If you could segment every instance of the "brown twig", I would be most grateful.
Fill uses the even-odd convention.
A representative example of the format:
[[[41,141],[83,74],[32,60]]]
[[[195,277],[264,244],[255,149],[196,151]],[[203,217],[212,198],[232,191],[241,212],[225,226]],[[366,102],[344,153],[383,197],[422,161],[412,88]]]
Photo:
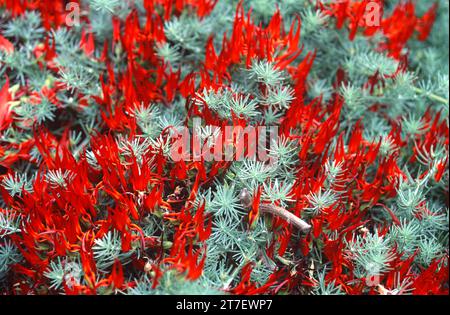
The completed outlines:
[[[306,222],[287,210],[281,207],[273,205],[267,204],[261,204],[258,209],[263,213],[270,213],[273,215],[281,218],[297,227],[300,231],[307,232],[311,229],[311,225]],[[240,198],[241,202],[245,208],[250,208],[252,203],[252,198],[248,190],[244,188],[240,194]]]

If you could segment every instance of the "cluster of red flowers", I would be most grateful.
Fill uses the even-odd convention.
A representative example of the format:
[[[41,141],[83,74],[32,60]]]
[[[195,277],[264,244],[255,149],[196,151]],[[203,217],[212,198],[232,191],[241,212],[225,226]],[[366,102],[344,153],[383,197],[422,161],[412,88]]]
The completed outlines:
[[[426,40],[431,31],[436,16],[437,4],[434,5],[421,17],[416,16],[414,2],[399,3],[393,11],[391,16],[383,18],[383,14],[384,0],[367,0],[361,1],[343,0],[332,4],[323,10],[330,15],[336,17],[337,21],[337,28],[342,28],[347,20],[349,20],[348,26],[350,31],[349,36],[350,40],[354,39],[359,29],[363,30],[364,35],[368,36],[372,36],[381,31],[387,40],[381,48],[388,51],[392,57],[398,58],[402,55],[402,51],[409,40],[417,31],[417,38],[422,41]]]
[[[400,121],[391,121],[392,130],[388,135],[395,150],[380,158],[381,141],[373,143],[363,140],[363,125],[357,123],[346,145],[339,130],[343,99],[336,93],[325,107],[320,98],[307,101],[305,96],[307,76],[314,63],[315,52],[306,53],[300,63],[294,63],[303,52],[300,38],[301,20],[296,18],[288,31],[283,28],[283,16],[277,11],[266,26],[256,25],[240,3],[237,8],[231,34],[224,35],[220,52],[215,51],[212,37],[206,44],[204,61],[197,70],[183,76],[161,60],[155,51],[156,43],[165,43],[164,22],[186,10],[194,12],[201,18],[209,14],[217,2],[213,0],[143,0],[148,17],[142,26],[134,9],[124,20],[113,17],[113,39],[100,44],[91,33],[83,33],[80,45],[87,57],[105,65],[107,70],[100,77],[102,95],[93,97],[79,94],[79,111],[88,106],[91,97],[100,107],[103,126],[90,142],[97,165],[90,164],[84,152],[76,152],[69,140],[70,121],[64,123],[62,136],[53,134],[51,128],[34,128],[34,137],[20,143],[0,143],[0,162],[2,177],[9,175],[17,163],[28,162],[38,169],[31,193],[24,189],[20,196],[11,196],[1,184],[0,191],[9,213],[18,218],[23,218],[23,233],[12,234],[11,239],[23,257],[23,261],[12,266],[12,286],[9,293],[23,294],[40,292],[49,285],[44,274],[53,259],[75,254],[80,256],[86,285],[66,286],[64,292],[75,294],[95,294],[99,288],[125,289],[137,285],[124,279],[124,268],[117,259],[110,272],[100,279],[93,253],[94,242],[113,229],[120,232],[123,252],[139,246],[149,257],[133,255],[130,268],[152,273],[155,287],[163,271],[162,265],[178,270],[192,280],[200,278],[206,256],[204,242],[210,236],[212,225],[210,214],[205,213],[203,204],[193,213],[194,202],[200,189],[209,185],[229,168],[230,162],[170,161],[157,147],[138,158],[132,154],[123,158],[113,134],[119,133],[132,139],[139,131],[135,116],[136,104],[156,102],[168,107],[178,94],[187,99],[186,106],[189,117],[198,116],[211,125],[227,124],[204,104],[191,101],[199,90],[228,88],[234,66],[249,67],[253,59],[266,59],[291,75],[295,98],[282,120],[280,134],[298,143],[301,147],[293,192],[295,203],[290,210],[299,217],[308,203],[307,196],[319,190],[327,176],[325,166],[327,156],[332,156],[344,169],[334,189],[342,194],[345,203],[330,206],[311,220],[312,230],[297,243],[292,240],[293,228],[280,218],[273,218],[274,241],[267,250],[268,256],[283,255],[287,248],[300,248],[306,257],[316,242],[322,242],[326,259],[331,262],[332,269],[327,275],[327,281],[334,281],[348,294],[361,294],[365,283],[355,281],[352,262],[344,253],[344,242],[356,234],[364,235],[372,223],[366,214],[370,207],[379,204],[380,199],[395,197],[398,178],[407,178],[398,165],[397,156],[405,144],[400,135],[401,125]],[[399,59],[405,45],[415,32],[420,40],[427,39],[436,11],[436,6],[420,18],[415,16],[414,5],[410,2],[399,5],[379,26],[364,27],[362,23],[364,1],[341,1],[331,6],[322,5],[323,11],[337,18],[338,29],[348,21],[351,40],[362,27],[367,37],[381,31],[387,39],[382,49]],[[396,277],[410,278],[417,294],[447,294],[448,268],[436,261],[418,275],[409,268],[414,256],[405,261],[395,251],[396,259],[389,262],[389,271],[383,275],[384,287],[393,287]],[[241,282],[228,290],[235,294],[275,293],[283,289],[293,290],[297,287],[313,285],[307,274],[307,266],[299,262],[295,271],[282,269],[272,274],[265,286],[257,287],[250,279],[253,266],[247,265],[242,271]],[[38,105],[43,96],[62,111],[57,96],[58,92],[69,88],[65,83],[56,81],[52,86],[43,86],[40,93],[31,93],[28,86],[12,89],[7,78],[6,83],[0,90],[0,132],[14,125],[16,120],[10,106],[26,94]],[[67,17],[66,0],[0,0],[0,6],[4,6],[16,17],[28,10],[40,10],[46,31],[63,27]],[[448,125],[430,110],[421,120],[429,132],[416,136],[417,147],[428,151],[439,145],[448,146],[449,134]],[[163,209],[163,219],[173,224],[172,238],[146,237],[138,223],[156,209]],[[59,69],[53,64],[58,55],[48,31],[47,39],[33,50],[43,66],[57,74]],[[112,51],[119,42],[127,56],[126,68],[120,73],[115,72],[108,51]],[[67,181],[57,184],[45,181],[45,173],[65,169]],[[0,34],[0,50],[14,52],[15,46]],[[449,161],[442,161],[433,175],[436,182],[440,181]],[[249,123],[242,117],[233,116],[233,124],[243,126]],[[170,194],[182,182],[188,182],[183,193]],[[339,71],[335,86],[347,80],[345,73]],[[37,161],[30,152],[36,146],[43,159]],[[382,84],[383,78],[369,79],[368,85]],[[324,229],[336,232],[337,237],[330,239]],[[400,224],[394,213],[388,208],[394,224]],[[301,135],[291,135],[292,127],[301,130]],[[421,152],[414,151],[410,159],[413,163]],[[375,177],[365,171],[376,166]],[[424,204],[417,216],[429,211]],[[94,53],[96,48],[103,52],[98,58]],[[99,209],[105,210],[106,216],[99,217]],[[376,111],[380,104],[374,104],[371,110]],[[405,71],[403,62],[397,72]],[[421,177],[426,176],[430,170],[425,170]],[[337,138],[337,146],[330,145]],[[381,234],[388,232],[388,224]],[[81,16],[88,23],[88,16]],[[148,268],[148,257],[152,262]]]

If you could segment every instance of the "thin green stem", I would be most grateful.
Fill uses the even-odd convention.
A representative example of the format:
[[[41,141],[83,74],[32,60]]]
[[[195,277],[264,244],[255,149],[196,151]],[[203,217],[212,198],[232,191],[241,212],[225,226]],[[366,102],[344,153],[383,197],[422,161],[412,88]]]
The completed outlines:
[[[416,93],[424,95],[430,99],[444,104],[447,105],[449,104],[448,100],[442,97],[432,93],[429,93],[419,88],[415,87],[413,88]]]

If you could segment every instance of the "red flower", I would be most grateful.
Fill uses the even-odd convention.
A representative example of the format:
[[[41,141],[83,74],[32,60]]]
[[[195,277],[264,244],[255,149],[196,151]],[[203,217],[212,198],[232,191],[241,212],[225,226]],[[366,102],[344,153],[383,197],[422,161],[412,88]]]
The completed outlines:
[[[9,54],[12,54],[14,51],[14,45],[8,40],[0,34],[0,50],[2,50]]]
[[[0,89],[0,131],[5,130],[3,129],[9,128],[8,127],[12,121],[11,114],[11,110],[10,105],[7,103],[12,100],[11,95],[9,91],[9,79],[7,76],[5,85]],[[1,36],[0,39],[1,41]]]

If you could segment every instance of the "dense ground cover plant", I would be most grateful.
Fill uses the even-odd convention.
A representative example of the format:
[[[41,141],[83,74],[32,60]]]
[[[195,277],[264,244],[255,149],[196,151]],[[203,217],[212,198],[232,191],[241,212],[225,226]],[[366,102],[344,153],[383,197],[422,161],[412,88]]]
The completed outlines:
[[[419,1],[207,0],[79,0],[0,0],[0,293],[9,294],[448,294],[448,152],[449,138],[448,103],[449,1]],[[173,160],[170,153],[177,130],[193,126],[194,117],[203,121],[198,131],[204,148],[212,150],[221,143],[210,126],[278,126],[277,138],[265,148],[273,163],[249,159],[227,161],[200,159]],[[287,219],[286,212],[302,221],[300,225]]]

